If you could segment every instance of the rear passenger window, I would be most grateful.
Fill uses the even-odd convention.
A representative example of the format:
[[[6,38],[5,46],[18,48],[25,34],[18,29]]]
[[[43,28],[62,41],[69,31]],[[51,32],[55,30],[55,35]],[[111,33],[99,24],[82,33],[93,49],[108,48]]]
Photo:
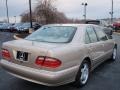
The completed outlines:
[[[101,28],[95,28],[96,33],[100,41],[104,41],[108,40],[107,36],[106,35]]]
[[[87,32],[85,34],[85,43],[88,44],[90,43],[90,39]]]
[[[87,30],[86,30],[90,39],[91,43],[94,43],[98,41],[96,34],[93,28],[92,27],[88,27]]]

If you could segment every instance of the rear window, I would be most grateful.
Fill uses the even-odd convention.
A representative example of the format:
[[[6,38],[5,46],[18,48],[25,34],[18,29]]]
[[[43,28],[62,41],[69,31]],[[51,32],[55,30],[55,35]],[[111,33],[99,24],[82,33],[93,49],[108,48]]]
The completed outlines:
[[[104,41],[108,40],[106,35],[102,29],[100,28],[95,28],[96,33],[100,41]]]
[[[47,27],[43,27],[39,29],[35,32],[26,38],[25,39],[33,41],[41,42],[56,43],[66,43],[70,42],[73,38],[74,35],[77,28],[76,27],[66,26],[51,26],[49,27],[45,26]]]

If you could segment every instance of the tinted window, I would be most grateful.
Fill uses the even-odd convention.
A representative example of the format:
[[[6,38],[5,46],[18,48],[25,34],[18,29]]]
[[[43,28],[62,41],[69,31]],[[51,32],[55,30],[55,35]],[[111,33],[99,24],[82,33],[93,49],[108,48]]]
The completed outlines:
[[[95,32],[93,28],[92,27],[88,27],[87,30],[87,32],[89,36],[91,43],[97,42],[98,40]]]
[[[28,40],[42,42],[57,43],[63,43],[70,42],[72,39],[74,35],[77,28],[75,27],[61,26],[52,26],[48,27],[50,26],[47,26],[43,27],[39,29],[35,32],[26,38]]]
[[[100,41],[104,41],[108,40],[106,35],[101,28],[95,28],[96,32],[97,35]]]

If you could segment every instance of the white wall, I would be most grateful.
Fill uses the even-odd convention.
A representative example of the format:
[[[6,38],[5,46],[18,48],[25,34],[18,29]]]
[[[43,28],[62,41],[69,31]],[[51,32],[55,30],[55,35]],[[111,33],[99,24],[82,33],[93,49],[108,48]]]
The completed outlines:
[[[11,23],[15,23],[15,17],[9,17],[10,24]],[[17,16],[16,19],[16,23],[19,23],[21,21],[21,17],[19,16]],[[6,17],[0,17],[0,21],[3,21],[7,19]]]

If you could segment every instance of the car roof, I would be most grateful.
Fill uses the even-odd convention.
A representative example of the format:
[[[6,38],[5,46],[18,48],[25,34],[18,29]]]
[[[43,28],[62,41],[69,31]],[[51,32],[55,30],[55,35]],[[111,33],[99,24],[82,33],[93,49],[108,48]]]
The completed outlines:
[[[98,25],[90,24],[49,24],[44,26],[70,26],[77,27],[81,27],[92,26],[96,26]]]

